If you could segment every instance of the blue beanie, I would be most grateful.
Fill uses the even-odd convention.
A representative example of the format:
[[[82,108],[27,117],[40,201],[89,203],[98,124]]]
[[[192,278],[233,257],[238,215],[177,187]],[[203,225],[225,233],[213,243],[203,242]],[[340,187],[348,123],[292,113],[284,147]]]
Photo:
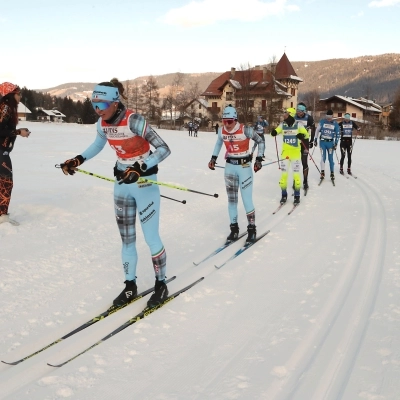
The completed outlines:
[[[306,107],[303,105],[299,104],[297,107],[297,110],[303,112],[307,111],[306,110]]]
[[[99,100],[114,102],[119,102],[120,98],[120,95],[118,90],[119,89],[114,86],[110,86],[96,85],[92,93],[92,100],[96,99]]]

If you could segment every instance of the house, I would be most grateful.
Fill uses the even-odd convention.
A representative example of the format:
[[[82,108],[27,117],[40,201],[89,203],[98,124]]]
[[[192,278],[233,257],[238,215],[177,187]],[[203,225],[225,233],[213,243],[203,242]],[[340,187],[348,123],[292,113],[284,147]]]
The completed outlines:
[[[63,118],[67,117],[56,109],[49,110],[45,110],[42,108],[38,108],[37,111],[37,120],[42,122],[46,121],[53,122],[63,122]]]
[[[352,120],[361,123],[378,123],[381,119],[382,111],[382,107],[377,104],[373,101],[362,97],[356,98],[338,95],[335,95],[328,98],[321,99],[318,106],[319,113],[319,117],[322,118],[326,115],[326,111],[330,108],[333,112],[333,118],[343,118],[345,113],[349,113]],[[317,115],[318,117],[318,110]]]
[[[28,114],[32,114],[30,110],[22,103],[20,102],[18,105],[17,111],[18,115],[18,120],[21,121],[26,121],[27,119]]]
[[[221,119],[222,111],[229,103],[236,107],[239,118],[243,121],[253,121],[257,115],[262,115],[271,123],[278,121],[278,113],[280,117],[282,109],[289,107],[295,107],[297,103],[298,91],[298,86],[303,80],[297,76],[285,52],[278,63],[271,64],[270,68],[257,66],[249,69],[236,71],[236,69],[232,68],[213,80],[207,88],[202,94],[205,98],[208,104],[207,112],[209,117],[213,122]]]
[[[193,100],[183,107],[185,111],[183,116],[182,114],[180,118],[183,118],[184,122],[188,122],[188,121],[196,119],[196,120],[201,121],[205,119],[205,118],[208,119],[208,101],[202,98],[198,98]]]

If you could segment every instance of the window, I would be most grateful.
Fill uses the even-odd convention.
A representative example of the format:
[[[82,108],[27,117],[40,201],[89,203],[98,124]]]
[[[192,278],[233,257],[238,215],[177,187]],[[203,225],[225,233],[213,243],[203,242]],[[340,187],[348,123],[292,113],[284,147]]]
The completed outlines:
[[[356,118],[356,113],[352,113],[352,118]]]
[[[217,102],[212,102],[212,108],[217,108]]]
[[[331,103],[331,109],[334,109],[335,107],[335,103]]]
[[[199,105],[199,109],[201,109],[202,108],[200,103]]]
[[[262,104],[261,105],[262,111],[266,111],[267,107],[267,102],[266,100],[262,100]]]
[[[291,95],[294,96],[295,96],[295,92],[296,92],[295,88],[291,88]]]
[[[229,101],[233,100],[233,92],[226,92],[226,100]]]
[[[342,117],[342,113],[338,113],[338,117]]]

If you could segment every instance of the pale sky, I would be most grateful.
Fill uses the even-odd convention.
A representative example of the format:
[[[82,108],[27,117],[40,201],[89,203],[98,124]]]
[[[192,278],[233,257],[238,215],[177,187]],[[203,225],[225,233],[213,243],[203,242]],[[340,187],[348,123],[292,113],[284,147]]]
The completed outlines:
[[[70,82],[100,82],[116,77],[123,81],[145,75],[159,75],[178,72],[186,73],[221,72],[243,65],[259,65],[269,63],[273,57],[280,58],[285,50],[290,61],[313,61],[334,58],[348,58],[389,53],[400,53],[399,33],[400,0],[338,0],[331,2],[324,0],[143,0],[120,0],[115,3],[108,0],[71,0],[64,2],[45,0],[20,0],[7,3],[0,11],[0,82],[7,81],[32,89],[43,89]]]

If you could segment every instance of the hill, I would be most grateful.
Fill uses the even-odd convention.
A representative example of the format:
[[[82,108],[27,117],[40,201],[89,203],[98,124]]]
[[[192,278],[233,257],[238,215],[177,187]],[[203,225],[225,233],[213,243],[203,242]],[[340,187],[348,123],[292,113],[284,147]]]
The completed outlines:
[[[340,94],[355,97],[364,96],[383,104],[392,101],[396,90],[400,85],[400,53],[391,53],[374,56],[367,56],[345,59],[334,59],[310,62],[306,61],[291,61],[298,76],[302,78],[303,82],[300,86],[300,97],[307,92],[315,90],[319,91],[322,98],[334,94]],[[56,96],[63,97],[68,96],[75,100],[84,100],[91,92],[96,83],[77,82],[64,84],[51,88],[37,90]],[[212,80],[219,76],[223,72],[208,72],[206,73],[189,73],[183,74],[183,86],[185,87],[198,82],[199,88],[204,91]],[[156,76],[160,89],[160,96],[164,98],[177,73],[169,73]],[[129,80],[129,84],[136,82],[142,83],[149,76],[143,76]]]

